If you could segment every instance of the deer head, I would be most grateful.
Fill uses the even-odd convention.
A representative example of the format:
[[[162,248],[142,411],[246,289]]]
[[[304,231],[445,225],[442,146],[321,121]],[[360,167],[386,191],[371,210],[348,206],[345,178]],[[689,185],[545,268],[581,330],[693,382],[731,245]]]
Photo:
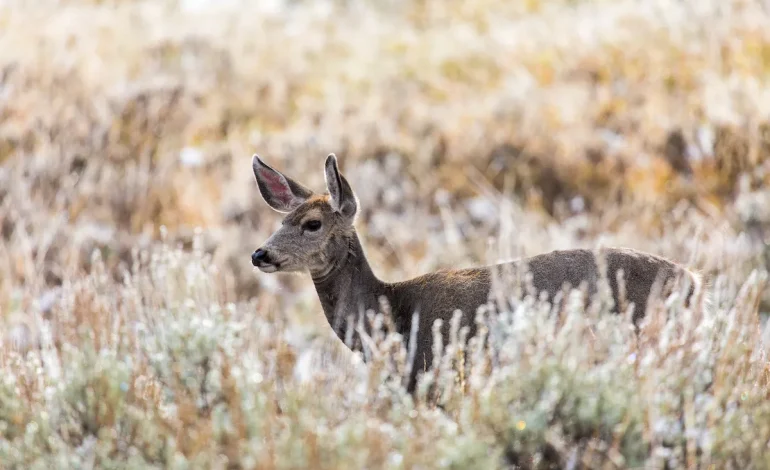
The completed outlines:
[[[325,178],[328,193],[318,194],[267,165],[255,153],[252,163],[253,171],[262,197],[271,208],[286,215],[280,228],[267,239],[262,246],[251,254],[252,264],[264,272],[310,272],[313,277],[321,277],[332,271],[339,261],[347,255],[350,239],[354,232],[353,225],[358,207],[358,201],[349,183],[339,171],[336,156],[330,153],[325,162]]]

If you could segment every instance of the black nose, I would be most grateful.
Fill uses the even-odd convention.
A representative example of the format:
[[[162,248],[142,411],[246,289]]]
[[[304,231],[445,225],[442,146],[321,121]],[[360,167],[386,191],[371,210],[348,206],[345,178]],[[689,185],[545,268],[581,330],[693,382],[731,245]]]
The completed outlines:
[[[262,249],[257,249],[252,255],[252,262],[253,266],[258,266],[259,263],[267,260],[267,253],[266,251]]]

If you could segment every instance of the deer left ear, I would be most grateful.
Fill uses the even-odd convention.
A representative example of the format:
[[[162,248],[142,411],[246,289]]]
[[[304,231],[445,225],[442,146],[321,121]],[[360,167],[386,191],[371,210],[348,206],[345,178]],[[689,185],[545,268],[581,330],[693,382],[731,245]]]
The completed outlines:
[[[336,155],[332,153],[328,155],[325,164],[325,177],[326,183],[330,196],[330,202],[334,211],[339,213],[352,222],[357,212],[358,206],[357,198],[350,185],[343,175],[339,171]]]
[[[252,168],[261,194],[263,198],[270,207],[279,212],[286,213],[290,212],[303,203],[313,194],[311,190],[298,183],[267,165],[255,154],[252,160]]]

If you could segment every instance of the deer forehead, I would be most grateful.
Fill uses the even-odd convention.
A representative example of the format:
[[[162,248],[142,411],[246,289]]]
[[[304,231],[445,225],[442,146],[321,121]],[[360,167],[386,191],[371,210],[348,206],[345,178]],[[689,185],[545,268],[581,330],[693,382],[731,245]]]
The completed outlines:
[[[329,201],[329,195],[322,195],[320,196],[314,196],[298,207],[290,214],[286,217],[285,222],[293,225],[300,224],[308,220],[315,219],[322,219],[331,215],[333,211]]]

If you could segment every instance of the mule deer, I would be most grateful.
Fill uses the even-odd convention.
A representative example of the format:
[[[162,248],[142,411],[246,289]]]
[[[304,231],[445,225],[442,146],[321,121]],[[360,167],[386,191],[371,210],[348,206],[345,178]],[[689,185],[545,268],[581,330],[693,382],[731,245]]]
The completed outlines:
[[[330,153],[325,162],[325,178],[328,194],[318,194],[267,165],[257,155],[253,155],[252,166],[260,193],[271,208],[286,215],[280,228],[251,256],[253,265],[263,272],[309,272],[313,281],[327,320],[339,338],[344,342],[350,315],[380,310],[379,300],[384,297],[390,307],[390,322],[405,339],[410,338],[413,312],[418,312],[414,361],[407,388],[413,392],[418,372],[432,363],[432,326],[435,320],[442,319],[446,339],[449,321],[456,309],[462,312],[461,326],[467,326],[472,330],[477,309],[489,302],[495,268],[516,267],[524,262],[531,275],[532,286],[538,291],[546,291],[551,299],[567,285],[577,288],[584,282],[590,295],[596,292],[600,273],[594,253],[583,249],[556,251],[513,262],[483,267],[432,272],[406,281],[391,283],[381,281],[371,269],[354,226],[359,203],[351,186],[339,170],[336,156]],[[686,277],[689,281],[688,301],[700,279],[693,273],[667,259],[629,249],[603,249],[608,280],[616,307],[622,298],[635,309],[634,323],[644,315],[650,294],[656,282],[669,283]],[[623,297],[615,274],[621,268],[624,274],[626,291]],[[360,348],[360,341],[355,341],[351,348]]]

